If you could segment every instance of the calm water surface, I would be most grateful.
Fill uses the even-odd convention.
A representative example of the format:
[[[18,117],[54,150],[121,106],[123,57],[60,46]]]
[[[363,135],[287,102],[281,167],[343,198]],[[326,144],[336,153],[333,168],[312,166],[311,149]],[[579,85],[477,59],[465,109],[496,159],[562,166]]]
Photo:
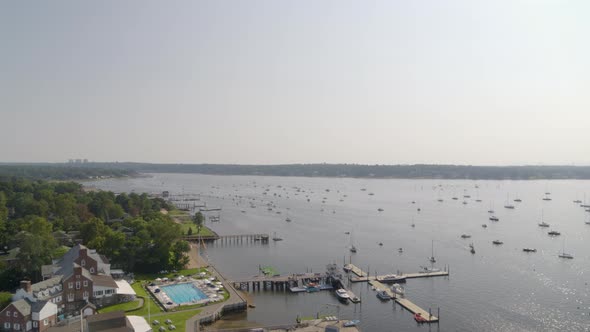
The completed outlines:
[[[137,192],[160,193],[166,189],[172,194],[197,194],[211,207],[222,207],[221,222],[206,223],[219,234],[277,233],[284,241],[269,244],[213,245],[207,249],[208,258],[230,279],[257,275],[259,265],[273,265],[284,275],[309,271],[324,272],[327,263],[349,260],[371,273],[416,272],[429,261],[432,240],[438,267],[450,266],[450,278],[430,278],[409,280],[405,286],[407,297],[424,308],[440,309],[440,324],[418,326],[410,313],[391,302],[381,302],[367,284],[352,284],[352,290],[364,300],[360,305],[341,305],[331,292],[300,294],[261,292],[253,293],[257,308],[248,312],[247,320],[270,324],[292,323],[297,315],[336,314],[339,309],[341,317],[360,320],[363,331],[590,331],[590,304],[588,278],[590,271],[590,225],[585,224],[590,214],[572,201],[577,199],[590,201],[590,181],[513,181],[403,180],[231,176],[214,176],[187,174],[151,174],[150,178],[114,179],[91,182],[85,185],[118,192]],[[351,257],[348,248],[352,239],[344,232],[352,232],[358,252]],[[572,260],[559,259],[557,255],[563,248],[576,257]],[[489,222],[489,208],[494,210],[499,222]],[[563,235],[551,238],[546,233],[553,228]],[[536,226],[542,219],[552,226],[547,229]],[[503,208],[508,199],[517,207],[513,210]],[[523,253],[522,247],[537,248],[537,253]],[[468,252],[471,241],[475,245],[476,255]],[[494,239],[501,239],[505,245],[493,246]],[[543,201],[546,192],[550,192],[551,201]],[[460,234],[470,234],[472,239],[461,239]],[[268,202],[277,206],[268,212]],[[400,246],[405,250],[401,255],[397,250]],[[512,202],[519,197],[523,202]]]

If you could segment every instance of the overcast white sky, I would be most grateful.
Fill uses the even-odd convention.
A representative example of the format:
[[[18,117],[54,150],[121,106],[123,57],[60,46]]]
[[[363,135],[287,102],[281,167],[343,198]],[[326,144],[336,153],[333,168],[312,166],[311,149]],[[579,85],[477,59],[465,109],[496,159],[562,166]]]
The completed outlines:
[[[0,2],[0,161],[64,161],[70,158],[86,158],[96,161],[119,161],[270,164],[323,162],[334,163],[442,163],[487,165],[524,164],[590,164],[590,1],[544,0],[319,1],[4,1]]]

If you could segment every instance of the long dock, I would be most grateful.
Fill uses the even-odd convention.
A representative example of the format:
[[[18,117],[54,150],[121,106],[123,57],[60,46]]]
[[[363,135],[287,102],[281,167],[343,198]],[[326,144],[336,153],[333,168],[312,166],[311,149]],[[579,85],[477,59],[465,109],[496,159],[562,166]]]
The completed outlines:
[[[450,272],[446,271],[437,271],[439,272],[410,273],[404,274],[406,273],[399,274],[400,277],[405,277],[406,279],[419,278],[433,277],[448,276]],[[366,276],[360,277],[351,277],[350,280],[352,282],[369,282],[373,280],[378,280],[383,278],[386,276],[372,276],[368,277]]]
[[[366,273],[361,269],[353,264],[347,264],[346,267],[350,269],[350,271],[359,277],[367,277],[367,273]]]

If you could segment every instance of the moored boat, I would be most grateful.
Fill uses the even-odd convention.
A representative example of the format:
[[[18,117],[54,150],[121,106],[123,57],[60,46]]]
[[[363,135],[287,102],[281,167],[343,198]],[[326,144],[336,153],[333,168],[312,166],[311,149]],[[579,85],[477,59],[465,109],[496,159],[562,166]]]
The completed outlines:
[[[387,301],[391,299],[391,297],[385,290],[381,290],[377,292],[377,297],[382,300]]]
[[[401,283],[406,282],[406,278],[407,277],[394,274],[390,274],[388,275],[378,276],[377,275],[376,280],[382,283]]]
[[[537,250],[533,248],[523,248],[523,251],[526,252],[536,252]]]
[[[495,245],[502,245],[503,243],[503,242],[499,240],[495,240],[491,242]]]
[[[336,292],[335,292],[338,298],[343,301],[348,301],[350,298],[350,296],[346,290],[341,288],[342,289],[337,289]]]

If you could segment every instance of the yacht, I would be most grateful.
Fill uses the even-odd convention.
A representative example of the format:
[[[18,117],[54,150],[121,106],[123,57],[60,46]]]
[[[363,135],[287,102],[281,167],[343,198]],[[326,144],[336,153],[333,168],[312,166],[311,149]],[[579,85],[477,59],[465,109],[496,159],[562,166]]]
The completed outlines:
[[[489,220],[494,221],[499,221],[499,218],[493,215],[489,217]]]
[[[288,216],[286,219],[286,222],[291,222],[292,221]]]
[[[547,227],[551,226],[547,223],[543,221],[544,222],[539,223],[538,226],[541,227]]]
[[[429,260],[431,263],[435,263],[436,261],[436,260],[434,256],[433,245],[433,241],[432,239],[431,253],[431,257],[430,255]]]
[[[502,245],[503,243],[503,242],[499,240],[495,240],[491,242],[495,245]]]
[[[275,231],[272,239],[274,241],[282,241],[283,239],[277,236],[276,233]]]
[[[440,272],[441,270],[442,269],[431,267],[421,266],[420,269],[419,273],[431,273]]]
[[[510,209],[514,209],[515,207],[515,206],[509,203],[509,194],[507,197],[506,204],[504,206],[505,208]]]
[[[407,277],[394,274],[390,274],[388,275],[378,276],[377,275],[376,280],[382,283],[402,283],[406,281],[406,278]]]
[[[340,300],[347,301],[350,299],[350,296],[346,290],[341,288],[342,289],[337,289],[335,293]]]
[[[557,231],[553,230],[551,231],[550,232],[549,230],[548,235],[553,236],[557,236],[561,235],[561,233]]]
[[[466,234],[462,234],[461,237],[462,238],[464,239],[471,238],[471,235]]]
[[[475,251],[473,243],[472,243],[469,245],[471,254],[475,254]]]
[[[482,228],[487,228],[488,227],[487,224],[482,224]]]
[[[352,247],[351,245],[350,252],[355,253],[357,252],[357,248],[353,245]]]
[[[538,250],[531,248],[523,248],[523,251],[526,252],[535,252]]]

